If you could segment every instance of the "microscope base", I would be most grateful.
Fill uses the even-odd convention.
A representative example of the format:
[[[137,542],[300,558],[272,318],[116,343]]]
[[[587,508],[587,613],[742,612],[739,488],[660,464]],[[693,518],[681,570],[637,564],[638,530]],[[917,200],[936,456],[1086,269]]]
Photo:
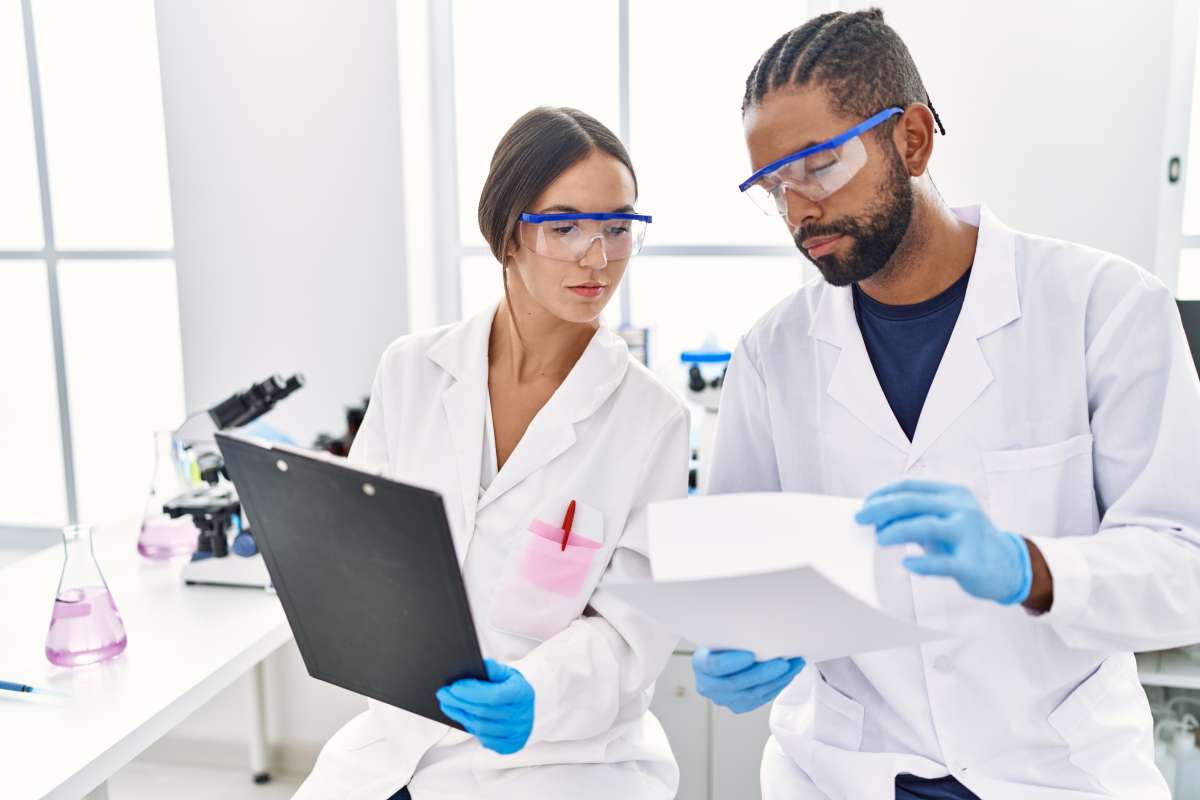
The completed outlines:
[[[209,558],[198,561],[191,561],[183,567],[182,574],[185,583],[191,585],[214,585],[266,589],[271,587],[271,581],[261,554],[245,557],[232,554],[221,558]]]

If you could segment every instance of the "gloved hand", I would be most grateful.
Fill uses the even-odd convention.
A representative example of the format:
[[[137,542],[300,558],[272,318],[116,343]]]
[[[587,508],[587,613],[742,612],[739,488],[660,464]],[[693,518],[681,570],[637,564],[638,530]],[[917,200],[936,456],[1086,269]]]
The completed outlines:
[[[483,746],[503,755],[515,753],[523,748],[531,734],[534,718],[534,690],[518,670],[490,659],[484,659],[488,680],[462,679],[439,689],[436,696],[442,711],[446,716],[460,723],[471,734],[477,737]]]
[[[907,480],[882,488],[869,496],[855,518],[860,525],[875,525],[879,546],[889,546],[912,542],[924,547],[925,555],[904,558],[903,565],[917,575],[953,577],[970,595],[1007,605],[1020,603],[1027,599],[1032,587],[1032,564],[1026,543],[1018,535],[999,531],[994,527],[971,492],[963,487],[932,482]]]
[[[770,701],[784,689],[806,664],[803,658],[778,658],[763,662],[756,661],[754,654],[743,650],[715,650],[699,649],[693,654],[693,668],[698,692],[712,701],[737,713],[747,712]]]

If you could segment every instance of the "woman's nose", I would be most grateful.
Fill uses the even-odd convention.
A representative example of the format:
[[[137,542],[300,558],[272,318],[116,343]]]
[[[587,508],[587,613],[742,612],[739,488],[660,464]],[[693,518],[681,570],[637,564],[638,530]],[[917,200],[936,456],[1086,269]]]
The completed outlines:
[[[603,237],[597,236],[589,242],[588,248],[579,263],[582,266],[593,269],[597,269],[604,268],[608,262]]]

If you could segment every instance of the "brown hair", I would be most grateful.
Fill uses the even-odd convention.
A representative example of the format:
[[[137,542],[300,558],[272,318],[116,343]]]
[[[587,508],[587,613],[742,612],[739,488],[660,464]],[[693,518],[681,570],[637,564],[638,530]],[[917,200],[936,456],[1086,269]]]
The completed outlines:
[[[522,116],[508,129],[496,147],[479,201],[478,218],[480,229],[494,256],[504,266],[508,246],[515,236],[520,215],[556,179],[571,166],[598,150],[613,156],[628,168],[633,177],[636,197],[637,178],[626,148],[612,131],[590,115],[573,108],[544,106],[533,109]]]

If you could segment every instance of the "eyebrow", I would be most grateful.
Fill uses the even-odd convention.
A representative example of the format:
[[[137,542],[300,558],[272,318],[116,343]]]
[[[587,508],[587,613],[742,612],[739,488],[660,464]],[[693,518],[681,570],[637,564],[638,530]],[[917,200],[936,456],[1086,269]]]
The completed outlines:
[[[536,214],[567,213],[582,213],[577,208],[566,205],[555,205],[537,211]],[[634,207],[630,205],[625,205],[618,208],[612,209],[609,213],[633,213]]]

